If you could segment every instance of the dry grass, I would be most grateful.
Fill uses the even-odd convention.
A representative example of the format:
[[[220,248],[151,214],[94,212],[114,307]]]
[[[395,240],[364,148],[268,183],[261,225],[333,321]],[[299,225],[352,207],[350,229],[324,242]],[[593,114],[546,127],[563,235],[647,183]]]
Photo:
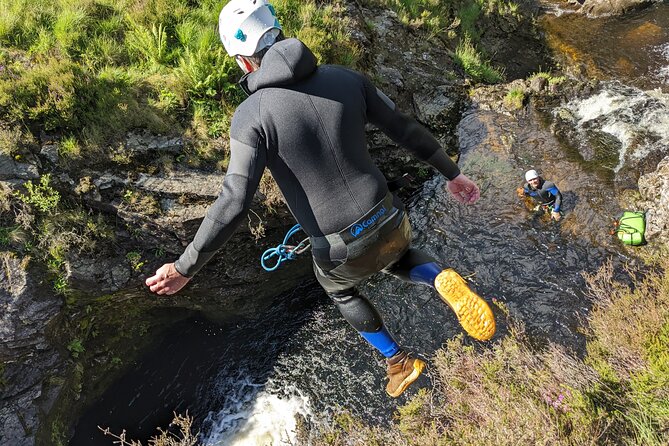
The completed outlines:
[[[271,174],[267,170],[262,177],[259,186],[259,192],[264,196],[263,205],[271,212],[279,207],[284,206],[285,202],[283,196]]]
[[[192,429],[193,419],[187,413],[184,415],[175,414],[173,420],[170,425],[177,428],[177,432],[173,432],[169,430],[165,430],[159,428],[160,434],[149,440],[149,445],[154,446],[195,446],[198,442],[198,433],[192,433]],[[109,428],[104,428],[97,426],[105,435],[110,436],[115,439],[112,443],[121,446],[142,446],[142,443],[136,440],[128,439],[125,430],[119,434],[112,433]]]
[[[628,286],[611,280],[613,273],[612,266],[609,262],[594,275],[585,275],[595,307],[590,317],[589,329],[593,338],[589,345],[590,356],[600,361],[606,360],[612,373],[619,379],[628,379],[648,366],[645,345],[649,333],[659,333],[669,314],[669,299],[665,293],[664,299],[651,299],[647,297],[657,295],[663,290],[669,289],[669,282],[666,276],[649,275],[642,279],[638,278],[634,272],[629,271],[637,288],[633,290]]]

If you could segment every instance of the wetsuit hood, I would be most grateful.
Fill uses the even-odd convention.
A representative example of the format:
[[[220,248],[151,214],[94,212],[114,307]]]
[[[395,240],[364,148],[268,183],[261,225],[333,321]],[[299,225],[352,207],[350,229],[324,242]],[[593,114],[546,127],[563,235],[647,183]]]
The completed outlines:
[[[251,94],[263,88],[287,86],[310,76],[315,70],[317,65],[315,56],[299,39],[291,38],[276,43],[269,49],[263,58],[260,68],[246,75],[240,80],[240,84],[247,93]]]

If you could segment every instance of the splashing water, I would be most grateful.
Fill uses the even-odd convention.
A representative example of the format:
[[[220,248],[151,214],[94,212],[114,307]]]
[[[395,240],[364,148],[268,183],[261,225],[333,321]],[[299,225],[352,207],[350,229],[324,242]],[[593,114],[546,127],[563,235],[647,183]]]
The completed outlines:
[[[654,77],[664,84],[669,85],[669,43],[666,43],[655,48],[653,52],[657,54],[658,60],[662,62],[662,66],[655,71]]]
[[[577,99],[554,111],[556,116],[563,110],[568,110],[575,119],[574,123],[578,132],[587,140],[585,133],[597,130],[615,137],[621,144],[617,165],[612,169],[617,173],[625,164],[628,159],[639,161],[655,151],[665,151],[669,146],[669,96],[658,89],[645,91],[615,82],[604,83],[604,88],[598,93],[585,99]]]
[[[246,386],[242,385],[239,397],[227,407],[216,413],[211,413],[204,423],[212,423],[211,430],[203,441],[204,446],[245,446],[295,444],[297,427],[296,416],[300,415],[306,418],[312,418],[309,399],[303,396],[293,396],[286,398],[264,392],[252,391],[260,387],[248,382]]]

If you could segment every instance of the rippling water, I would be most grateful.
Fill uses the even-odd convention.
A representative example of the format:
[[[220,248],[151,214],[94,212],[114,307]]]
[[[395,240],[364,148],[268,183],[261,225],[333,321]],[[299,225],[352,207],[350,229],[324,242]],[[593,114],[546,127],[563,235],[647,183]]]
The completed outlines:
[[[580,14],[561,14],[544,16],[541,22],[548,34],[549,43],[572,62],[582,63],[590,75],[606,79],[618,79],[627,84],[644,89],[662,88],[666,93],[669,89],[667,74],[669,67],[669,54],[666,49],[669,38],[669,3],[663,2],[637,12],[620,17],[607,17],[596,19],[591,19]]]

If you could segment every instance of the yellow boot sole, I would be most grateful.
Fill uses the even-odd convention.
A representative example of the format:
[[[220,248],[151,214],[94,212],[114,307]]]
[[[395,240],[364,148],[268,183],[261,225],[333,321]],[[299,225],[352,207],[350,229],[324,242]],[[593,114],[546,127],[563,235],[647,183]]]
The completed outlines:
[[[390,389],[387,385],[386,389],[387,393],[392,397],[396,398],[400,396],[408,387],[412,383],[418,378],[423,371],[425,367],[425,362],[419,359],[415,358],[413,364],[413,369],[412,373],[405,378],[396,389]]]
[[[449,268],[439,273],[435,280],[435,287],[441,297],[451,308],[455,313],[459,322],[463,328],[469,335],[478,340],[484,341],[488,340],[494,335],[496,328],[493,314],[487,303],[469,288],[465,280],[455,271]]]

